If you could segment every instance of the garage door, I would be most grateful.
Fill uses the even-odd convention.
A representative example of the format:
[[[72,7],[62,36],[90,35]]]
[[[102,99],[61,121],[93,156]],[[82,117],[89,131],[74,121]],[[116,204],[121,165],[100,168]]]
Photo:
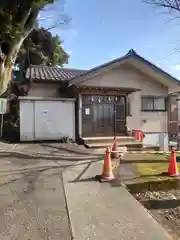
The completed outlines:
[[[65,136],[74,139],[75,137],[75,114],[74,99],[61,99],[48,100],[50,99],[45,100],[35,99],[24,97],[20,99],[20,140],[23,141],[47,140],[58,140]]]
[[[35,106],[34,110],[35,118],[35,140],[57,140],[64,136],[69,136],[67,137],[73,138],[75,137],[74,124],[74,102],[70,101],[63,102],[57,101],[35,101]]]

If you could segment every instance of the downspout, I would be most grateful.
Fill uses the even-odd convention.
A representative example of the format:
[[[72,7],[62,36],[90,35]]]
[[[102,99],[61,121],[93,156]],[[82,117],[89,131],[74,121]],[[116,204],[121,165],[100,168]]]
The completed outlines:
[[[176,96],[176,100],[177,104],[176,107],[177,105],[177,110],[176,125],[176,131],[177,137],[176,135],[177,145],[177,150],[179,150],[180,148],[179,133],[180,135],[179,126],[180,115],[178,106],[179,106],[178,102],[180,101],[180,92],[175,92],[173,93],[168,94],[168,97],[175,96]],[[169,118],[168,120],[168,127],[169,125]],[[171,112],[170,113],[171,115]]]

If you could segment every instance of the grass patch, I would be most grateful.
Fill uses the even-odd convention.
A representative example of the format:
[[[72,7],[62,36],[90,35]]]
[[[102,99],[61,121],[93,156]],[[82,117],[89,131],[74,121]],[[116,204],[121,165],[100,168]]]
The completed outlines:
[[[124,183],[130,191],[131,193],[135,193],[149,191],[167,191],[173,189],[180,189],[180,179],[178,178],[174,178],[164,174],[162,173],[167,173],[169,164],[169,160],[170,154],[162,154],[156,153],[158,154],[135,154],[129,155],[127,159],[125,159],[125,166],[121,165],[119,167],[124,169],[121,173],[123,177],[123,173],[127,173],[128,177],[123,180]],[[178,168],[180,171],[180,164],[178,161],[177,166],[178,164]],[[179,154],[175,155],[179,157]]]
[[[175,178],[165,175],[162,174],[168,171],[169,162],[165,163],[166,162],[158,163],[160,162],[157,163],[139,163],[135,164],[137,174],[137,178],[133,180],[134,181],[129,184],[127,184],[127,186],[131,193],[136,193],[148,191],[166,191],[174,189],[180,189],[180,183],[179,178]],[[178,168],[180,168],[180,163],[178,163]]]
[[[159,175],[164,172],[167,172],[168,170],[169,163],[164,162],[160,163],[159,162],[157,163],[137,163],[135,164],[136,168],[137,175],[144,177],[145,176],[155,176]],[[180,168],[180,163],[177,163],[178,167],[179,170]]]
[[[151,159],[143,158],[147,159],[147,163],[145,160],[141,163],[142,162],[135,163],[132,165],[136,167],[135,168],[137,177],[126,183],[127,188],[129,189],[131,193],[136,193],[148,191],[166,191],[174,189],[180,189],[180,183],[179,178],[174,178],[167,175],[162,174],[167,173],[169,164],[168,160],[166,160],[170,157],[164,154],[162,159],[162,163],[159,158],[157,159],[156,154],[155,154],[151,156]],[[177,163],[178,167],[179,170],[180,168],[180,163]],[[148,161],[153,160],[154,158],[154,162],[148,162]]]
[[[137,175],[142,176],[147,176],[147,175],[149,176],[158,175],[162,173],[163,172],[167,172],[168,166],[168,162],[166,163],[162,162],[164,163],[137,163],[135,164],[136,168]]]

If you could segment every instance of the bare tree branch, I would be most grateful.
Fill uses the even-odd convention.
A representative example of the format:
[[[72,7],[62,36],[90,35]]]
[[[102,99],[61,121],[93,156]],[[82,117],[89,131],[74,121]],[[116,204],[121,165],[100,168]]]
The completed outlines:
[[[171,11],[178,12],[176,11],[180,12],[180,0],[143,0],[143,2],[154,5],[154,6],[161,7],[165,8],[171,12],[173,12]]]
[[[48,31],[52,30],[53,29],[63,25],[67,25],[70,21],[70,19],[66,18],[62,18],[61,20],[57,20],[53,25],[45,29]]]

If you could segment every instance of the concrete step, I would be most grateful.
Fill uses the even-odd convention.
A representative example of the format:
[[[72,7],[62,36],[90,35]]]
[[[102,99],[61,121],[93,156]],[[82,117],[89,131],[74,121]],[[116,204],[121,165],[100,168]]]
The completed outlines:
[[[134,151],[143,152],[141,151],[145,152],[154,151],[159,151],[160,150],[159,146],[154,146],[150,147],[146,147],[138,148],[132,148],[130,147],[127,149],[130,153],[130,151]]]
[[[84,138],[84,145],[90,148],[95,148],[108,147],[112,146],[114,137],[96,137],[92,138]],[[142,147],[142,144],[133,137],[129,136],[121,136],[116,138],[117,140],[117,146],[127,146],[131,145],[131,146],[136,148],[137,147]]]
[[[97,143],[85,143],[85,147],[86,146],[89,148],[105,148],[110,147],[112,146],[112,142],[99,142]],[[143,145],[141,143],[137,142],[117,142],[117,146],[120,147],[124,147],[125,145],[128,149],[128,147],[135,148],[141,148]]]
[[[123,152],[124,151],[124,147],[127,147],[127,151],[134,151],[139,152],[144,151],[142,152],[149,151],[159,151],[159,147],[157,146],[147,146],[149,145],[143,146],[143,144],[138,141],[133,137],[129,136],[120,136],[118,137],[117,138],[117,149],[119,152]],[[108,137],[100,137],[84,138],[84,145],[88,148],[95,152],[101,153],[105,152],[106,148],[112,146],[114,137],[112,136]]]
[[[113,142],[114,136],[108,136],[106,137],[86,137],[82,138],[86,141],[90,140],[94,141],[92,140],[96,141],[101,140],[99,141],[104,140],[112,140]],[[134,137],[130,136],[118,136],[115,138],[120,140],[123,139],[121,140],[126,139],[134,139]]]
[[[147,153],[151,151],[159,151],[159,146],[143,147],[140,148],[140,147],[133,148],[129,146],[128,148],[127,146],[127,152],[147,152]],[[101,147],[97,148],[88,148],[91,149],[94,154],[105,154],[106,148],[107,147]],[[122,154],[124,151],[124,146],[120,147],[117,147],[117,151],[121,152]]]
[[[86,144],[99,143],[113,143],[114,137],[93,137],[91,138],[83,138],[83,139]],[[130,142],[135,141],[137,140],[133,137],[129,136],[119,136],[121,137],[116,137],[118,143],[125,142]]]

